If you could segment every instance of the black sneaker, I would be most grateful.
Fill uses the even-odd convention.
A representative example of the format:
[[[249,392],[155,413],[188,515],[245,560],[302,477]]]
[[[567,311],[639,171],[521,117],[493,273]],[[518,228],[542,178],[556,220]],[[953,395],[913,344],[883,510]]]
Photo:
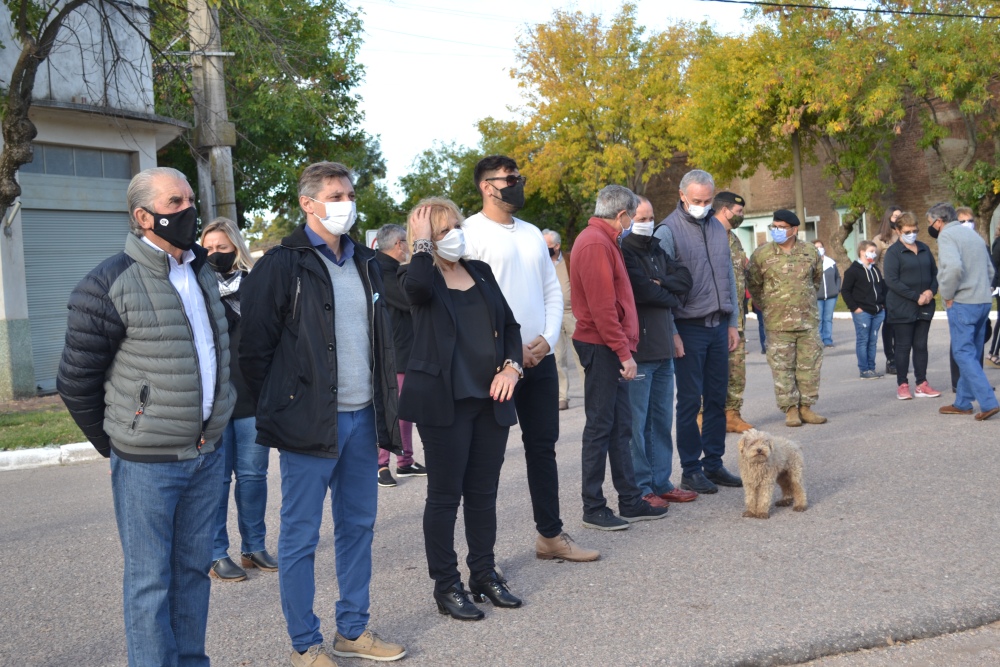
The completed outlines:
[[[610,531],[626,530],[629,526],[629,522],[622,519],[615,515],[614,512],[605,506],[599,510],[589,513],[584,513],[582,522],[585,527],[601,530]]]
[[[426,467],[415,461],[411,465],[405,466],[397,466],[396,475],[401,478],[415,476],[426,476],[427,472]]]
[[[669,507],[654,507],[643,499],[637,506],[628,511],[620,511],[621,518],[630,523],[634,522],[660,519],[664,518],[667,514]]]
[[[395,487],[397,484],[396,480],[392,477],[391,470],[387,467],[383,467],[378,470],[378,485],[381,487]]]
[[[713,494],[718,492],[718,487],[706,478],[703,473],[699,472],[689,476],[682,476],[680,488],[687,490],[696,492],[700,494]]]

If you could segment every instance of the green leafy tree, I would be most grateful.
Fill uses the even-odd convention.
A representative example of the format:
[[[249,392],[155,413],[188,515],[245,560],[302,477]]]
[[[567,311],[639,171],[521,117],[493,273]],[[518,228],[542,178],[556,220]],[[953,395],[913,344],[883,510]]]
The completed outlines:
[[[363,76],[363,68],[356,60],[361,43],[362,25],[359,15],[340,0],[223,0],[219,7],[223,47],[235,55],[224,62],[229,119],[235,124],[239,138],[232,152],[238,211],[242,219],[254,212],[270,211],[274,221],[299,219],[296,186],[301,170],[312,161],[335,160],[346,164],[357,173],[356,190],[365,201],[380,201],[379,192],[364,192],[385,176],[385,165],[377,140],[358,129],[362,118],[354,91]],[[194,118],[188,79],[179,75],[188,56],[180,52],[161,63],[156,72],[156,106],[159,114],[190,121]],[[153,40],[162,45],[177,43],[188,16],[184,5],[169,5],[153,24]],[[161,151],[158,160],[192,175],[196,171],[189,138],[187,142],[174,142]]]

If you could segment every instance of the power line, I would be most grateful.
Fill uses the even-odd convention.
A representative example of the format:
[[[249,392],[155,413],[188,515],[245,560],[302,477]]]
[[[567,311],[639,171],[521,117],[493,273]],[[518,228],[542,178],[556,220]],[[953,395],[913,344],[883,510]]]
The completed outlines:
[[[793,9],[806,9],[846,11],[898,15],[905,15],[927,17],[964,18],[991,20],[1000,20],[1000,15],[987,15],[896,9],[864,8],[840,6],[830,6],[811,4],[801,4],[761,0],[699,0],[703,2],[710,2]]]
[[[513,51],[513,47],[504,47],[486,44],[466,42],[405,32],[375,27],[367,29],[383,32],[428,40],[471,46],[482,48],[497,49],[505,51]]]

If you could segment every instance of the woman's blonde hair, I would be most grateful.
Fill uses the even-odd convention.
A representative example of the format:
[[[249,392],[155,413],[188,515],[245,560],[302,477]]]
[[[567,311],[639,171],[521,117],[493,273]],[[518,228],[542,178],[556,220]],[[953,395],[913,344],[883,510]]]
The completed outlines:
[[[430,215],[432,242],[434,237],[454,216],[458,221],[457,227],[461,227],[464,221],[464,217],[456,204],[447,198],[439,197],[430,197],[422,200],[410,211],[410,215],[420,208],[427,206],[431,207]],[[407,227],[407,244],[412,251],[415,238],[412,226],[408,222]],[[436,266],[439,261],[435,252],[432,257]]]
[[[254,263],[248,247],[241,234],[236,223],[230,219],[223,217],[217,217],[204,227],[201,237],[201,242],[203,246],[206,235],[213,232],[223,232],[236,249],[236,259],[234,263],[234,268],[249,272]]]

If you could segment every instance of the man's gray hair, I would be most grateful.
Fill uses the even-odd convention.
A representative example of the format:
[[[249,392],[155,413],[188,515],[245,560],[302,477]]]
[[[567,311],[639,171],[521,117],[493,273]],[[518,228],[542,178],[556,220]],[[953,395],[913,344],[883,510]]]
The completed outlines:
[[[696,184],[711,187],[714,191],[715,185],[713,177],[706,171],[696,169],[688,172],[682,178],[679,185],[679,189],[686,194],[688,187],[692,184]]]
[[[346,179],[353,184],[353,179],[350,169],[341,163],[325,161],[312,164],[305,168],[298,182],[298,197],[304,196],[314,198],[328,179],[341,178]]]
[[[156,167],[144,170],[135,175],[130,181],[126,194],[129,217],[130,231],[137,236],[141,237],[145,236],[145,231],[136,219],[134,213],[137,208],[153,209],[153,202],[159,191],[154,182],[161,177],[168,177],[188,181],[186,175],[176,169],[168,167]]]
[[[547,229],[543,229],[542,232],[544,237],[552,237],[553,242],[557,245],[561,245],[561,237],[559,233],[553,230]]]
[[[389,249],[393,248],[400,240],[405,240],[407,232],[405,228],[397,224],[390,223],[383,226],[377,231],[376,238],[376,242],[379,249],[384,252]]]
[[[946,202],[942,202],[934,205],[927,211],[927,215],[931,222],[935,221],[939,219],[947,223],[957,220],[957,214],[955,209],[951,203]]]
[[[640,203],[639,197],[628,188],[618,185],[608,185],[598,193],[595,207],[594,216],[608,220],[613,219],[623,210],[627,212],[630,217],[634,215]]]

